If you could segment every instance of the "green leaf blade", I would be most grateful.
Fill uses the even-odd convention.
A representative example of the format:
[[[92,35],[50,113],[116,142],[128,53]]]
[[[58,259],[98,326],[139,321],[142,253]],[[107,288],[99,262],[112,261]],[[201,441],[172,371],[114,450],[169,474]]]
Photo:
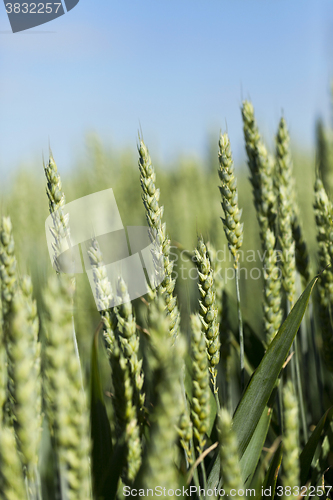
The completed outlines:
[[[239,444],[239,455],[243,455],[248,445],[273,390],[275,384],[292,344],[298,330],[312,291],[318,277],[316,276],[309,284],[294,306],[267,350],[259,366],[251,379],[234,415],[233,428],[237,436]]]

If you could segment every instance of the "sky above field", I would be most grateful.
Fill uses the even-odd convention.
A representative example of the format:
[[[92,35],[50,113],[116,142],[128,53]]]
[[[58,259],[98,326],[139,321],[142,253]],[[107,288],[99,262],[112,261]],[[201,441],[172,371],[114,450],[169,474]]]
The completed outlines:
[[[89,0],[80,0],[79,4],[65,15],[49,23],[21,33],[12,34],[4,5],[0,4],[0,169],[4,174],[24,162],[39,170],[43,151],[47,157],[49,139],[56,161],[61,169],[67,169],[84,150],[86,133],[98,133],[105,143],[117,147],[135,147],[140,124],[152,156],[170,163],[180,154],[202,157],[206,154],[209,134],[218,139],[218,130],[228,128],[236,160],[241,161],[244,151],[240,110],[242,98],[252,98],[259,123],[267,141],[271,141],[282,111],[288,121],[293,141],[308,147],[313,144],[315,118],[321,113],[328,121],[330,117],[329,81],[333,74],[333,0]]]

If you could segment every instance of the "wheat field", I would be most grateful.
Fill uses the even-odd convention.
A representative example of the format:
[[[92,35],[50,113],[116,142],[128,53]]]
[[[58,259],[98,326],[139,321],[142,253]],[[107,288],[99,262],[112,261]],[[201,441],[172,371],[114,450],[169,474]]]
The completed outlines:
[[[267,143],[261,134],[252,103],[244,100],[241,109],[247,165],[234,166],[231,140],[225,131],[216,136],[205,166],[192,159],[180,159],[176,168],[168,170],[156,165],[145,141],[139,136],[136,152],[108,150],[95,136],[88,139],[86,161],[80,161],[64,176],[52,153],[38,175],[23,169],[16,173],[2,198],[2,217],[0,234],[1,321],[0,346],[0,500],[110,500],[128,497],[237,498],[333,497],[333,327],[331,310],[333,303],[333,203],[333,130],[319,120],[316,127],[316,151],[312,156],[291,146],[286,115],[276,124],[276,137]],[[114,191],[124,226],[147,225],[160,245],[155,257],[163,267],[163,281],[141,298],[131,299],[126,281],[119,276],[115,287],[109,282],[98,236],[90,241],[88,252],[94,285],[92,290],[86,274],[64,274],[58,260],[62,240],[70,237],[70,222],[65,212],[66,203],[110,187]],[[55,261],[49,262],[44,225],[49,213],[53,219],[52,235]],[[119,305],[109,307],[113,297],[119,297]]]

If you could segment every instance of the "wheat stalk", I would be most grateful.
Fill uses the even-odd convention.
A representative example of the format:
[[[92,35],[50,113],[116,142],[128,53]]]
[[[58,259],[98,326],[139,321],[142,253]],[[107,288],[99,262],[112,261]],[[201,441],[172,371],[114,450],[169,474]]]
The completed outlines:
[[[47,182],[46,191],[49,202],[49,211],[52,217],[53,225],[50,229],[54,240],[52,246],[54,253],[53,266],[59,274],[61,270],[59,260],[58,260],[63,251],[67,249],[67,245],[71,246],[70,238],[69,219],[69,215],[64,213],[63,209],[65,205],[65,195],[62,189],[61,177],[58,172],[57,166],[51,153],[48,164],[43,166]]]
[[[277,264],[277,258],[275,250],[276,240],[275,233],[276,211],[276,201],[273,186],[273,163],[269,156],[260,136],[254,116],[254,111],[253,106],[249,101],[244,101],[242,109],[243,127],[249,166],[251,174],[250,180],[253,188],[254,200],[260,231],[261,243],[263,255],[264,273],[264,298],[263,302],[264,324],[264,330],[268,345],[276,334],[281,323],[282,315],[280,290],[281,286]]]
[[[173,263],[169,256],[170,248],[170,243],[166,231],[166,224],[162,222],[164,207],[159,205],[160,190],[155,187],[156,176],[148,150],[142,139],[138,147],[139,157],[139,168],[141,176],[142,197],[146,212],[146,216],[149,227],[151,231],[151,238],[154,238],[161,251],[155,250],[155,260],[158,266],[162,260],[165,275],[163,280],[158,289],[165,294],[165,300],[167,309],[170,316],[170,333],[174,339],[177,337],[179,328],[180,316],[178,309],[176,297],[173,295],[175,287],[176,281],[172,276],[173,267]],[[155,293],[151,293],[152,298]]]
[[[244,346],[243,323],[240,303],[239,272],[239,249],[241,248],[243,240],[243,224],[240,222],[242,213],[238,206],[238,200],[237,181],[234,175],[234,169],[229,138],[227,134],[220,134],[219,142],[219,153],[218,155],[220,167],[218,171],[219,177],[221,182],[220,191],[222,199],[222,207],[224,211],[224,217],[222,220],[225,232],[228,242],[229,249],[234,259],[234,266],[236,271],[235,278],[238,316],[240,355],[241,383],[241,390],[244,390],[244,384],[245,370],[244,366],[245,360]]]
[[[222,218],[225,233],[228,243],[229,249],[234,259],[235,267],[236,269],[239,259],[239,249],[241,248],[243,241],[243,223],[240,222],[242,213],[238,206],[238,198],[237,181],[234,174],[234,168],[229,138],[227,133],[223,134],[221,132],[219,140],[219,154],[218,154],[220,169],[219,167],[218,173],[221,183],[220,190],[222,201],[222,206],[224,213],[224,218]]]
[[[193,427],[194,442],[199,455],[202,453],[206,442],[206,435],[208,431],[210,409],[209,398],[209,383],[208,368],[205,337],[202,330],[202,324],[199,315],[191,315],[191,329],[192,333],[191,340],[192,370],[192,387],[191,416]]]
[[[293,210],[292,203],[292,163],[289,145],[290,139],[285,119],[282,117],[280,121],[276,138],[276,153],[277,173],[279,181],[278,188],[278,200],[279,214],[278,218],[279,234],[279,240],[282,251],[282,259],[281,263],[282,273],[282,284],[285,290],[289,304],[289,308],[293,305],[296,293],[296,287],[295,283],[296,275],[295,246],[292,229],[292,214]]]
[[[209,364],[209,370],[212,376],[212,383],[215,395],[218,390],[216,381],[217,375],[217,367],[219,362],[220,356],[219,326],[217,320],[218,310],[216,306],[216,302],[214,280],[214,276],[206,246],[201,235],[199,236],[197,247],[194,251],[195,262],[197,266],[199,279],[198,286],[200,294],[199,306],[200,306],[199,316],[205,336],[207,353]]]

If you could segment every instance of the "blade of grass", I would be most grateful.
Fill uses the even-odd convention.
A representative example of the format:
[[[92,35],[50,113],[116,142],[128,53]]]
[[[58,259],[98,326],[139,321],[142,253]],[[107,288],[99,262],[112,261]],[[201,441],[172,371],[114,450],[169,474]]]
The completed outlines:
[[[301,469],[300,473],[301,485],[305,484],[311,467],[312,460],[314,456],[318,444],[319,444],[322,434],[323,430],[326,429],[329,423],[333,416],[333,406],[327,410],[313,431],[308,441],[302,451],[300,455],[300,465]]]
[[[268,348],[265,355],[250,381],[244,394],[236,410],[233,420],[233,429],[237,436],[240,458],[244,454],[272,392],[296,334],[305,311],[312,291],[318,276],[312,279],[284,322]],[[219,471],[220,465],[218,456],[216,457],[210,472],[208,480],[208,487],[214,487],[218,485],[219,479]]]

